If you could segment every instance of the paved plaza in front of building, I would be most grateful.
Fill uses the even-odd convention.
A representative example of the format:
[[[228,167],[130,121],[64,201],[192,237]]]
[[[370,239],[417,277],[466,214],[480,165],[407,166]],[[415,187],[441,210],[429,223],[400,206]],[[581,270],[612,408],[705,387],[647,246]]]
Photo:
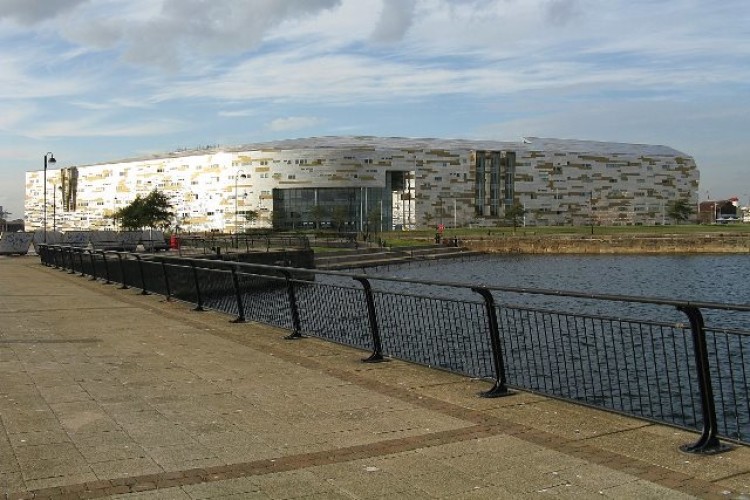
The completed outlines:
[[[178,499],[222,498],[289,499],[454,498],[458,499],[537,498],[735,498],[750,497],[750,451],[743,445],[717,457],[683,454],[677,447],[697,440],[696,434],[522,392],[501,399],[483,399],[476,396],[490,384],[398,361],[366,365],[360,361],[367,353],[315,339],[283,340],[287,332],[255,323],[235,324],[225,314],[192,311],[190,305],[99,282],[40,265],[37,257],[0,257],[0,494],[7,498],[131,498]]]

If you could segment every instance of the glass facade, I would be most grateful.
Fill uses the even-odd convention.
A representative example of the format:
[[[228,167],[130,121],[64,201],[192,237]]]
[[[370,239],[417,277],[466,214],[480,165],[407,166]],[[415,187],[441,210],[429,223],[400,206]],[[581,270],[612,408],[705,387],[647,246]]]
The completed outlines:
[[[273,227],[279,229],[336,229],[340,231],[356,231],[373,232],[392,229],[392,192],[384,188],[351,187],[347,188],[309,188],[273,189]]]

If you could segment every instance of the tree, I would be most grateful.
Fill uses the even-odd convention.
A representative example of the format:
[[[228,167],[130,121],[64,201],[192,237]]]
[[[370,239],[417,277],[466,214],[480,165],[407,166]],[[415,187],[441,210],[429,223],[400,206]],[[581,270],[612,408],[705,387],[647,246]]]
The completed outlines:
[[[332,221],[336,229],[340,232],[342,231],[344,226],[347,221],[348,217],[348,211],[345,207],[339,206],[334,209],[332,215]]]
[[[245,219],[251,224],[256,221],[259,217],[259,212],[256,210],[249,210],[244,213],[244,215]]]
[[[434,215],[430,212],[425,212],[423,215],[423,219],[425,223],[426,226],[431,226],[431,223],[434,219]]]
[[[322,220],[327,216],[328,212],[325,207],[315,204],[310,210],[310,214],[315,224],[315,229],[320,229]]]
[[[374,234],[378,234],[380,231],[382,222],[381,217],[381,211],[379,207],[376,207],[367,214],[365,229],[363,232],[363,236],[366,241],[370,241],[370,235],[374,233]]]
[[[507,220],[511,221],[515,232],[517,227],[523,222],[524,216],[526,213],[524,206],[520,203],[516,201],[510,207],[506,208],[504,216]]]
[[[284,208],[279,207],[274,209],[272,213],[271,218],[272,226],[274,230],[283,230],[286,223],[286,212]]]
[[[692,204],[688,200],[682,199],[678,199],[670,202],[667,207],[667,213],[669,217],[677,222],[678,224],[690,218],[694,211]]]
[[[126,230],[138,230],[144,228],[165,228],[169,226],[174,216],[168,198],[162,193],[155,189],[144,198],[138,195],[133,202],[115,212],[112,217],[115,220],[120,222],[120,226]]]

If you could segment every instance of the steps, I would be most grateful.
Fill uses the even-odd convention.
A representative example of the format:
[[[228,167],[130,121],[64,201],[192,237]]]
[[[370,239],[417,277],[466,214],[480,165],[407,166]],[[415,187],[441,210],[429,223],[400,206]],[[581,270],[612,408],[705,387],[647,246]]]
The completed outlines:
[[[320,254],[315,256],[315,267],[319,269],[336,270],[356,268],[372,267],[418,261],[445,259],[481,255],[481,252],[472,251],[466,248],[433,245],[421,247],[411,247],[402,249],[372,248],[366,248],[330,254]]]

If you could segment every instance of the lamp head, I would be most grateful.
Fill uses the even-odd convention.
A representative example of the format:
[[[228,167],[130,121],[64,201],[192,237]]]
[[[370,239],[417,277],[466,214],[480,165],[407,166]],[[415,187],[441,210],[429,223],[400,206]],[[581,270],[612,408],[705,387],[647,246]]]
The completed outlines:
[[[50,152],[50,156],[47,162],[52,164],[56,163],[56,160],[52,154]]]

